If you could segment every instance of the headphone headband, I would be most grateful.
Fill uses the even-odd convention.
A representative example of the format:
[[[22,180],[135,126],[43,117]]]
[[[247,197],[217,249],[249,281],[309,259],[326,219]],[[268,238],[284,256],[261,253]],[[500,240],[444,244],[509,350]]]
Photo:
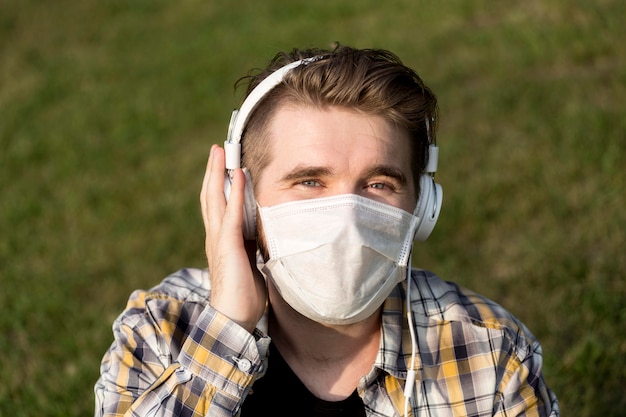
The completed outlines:
[[[260,100],[270,91],[276,86],[281,83],[287,73],[293,69],[301,65],[306,65],[310,63],[325,58],[322,56],[317,56],[292,62],[280,68],[272,73],[260,82],[250,93],[244,101],[239,110],[233,110],[230,121],[227,139],[224,146],[226,157],[226,169],[230,170],[241,167],[241,163],[240,159],[241,153],[241,139],[245,125],[250,115]]]

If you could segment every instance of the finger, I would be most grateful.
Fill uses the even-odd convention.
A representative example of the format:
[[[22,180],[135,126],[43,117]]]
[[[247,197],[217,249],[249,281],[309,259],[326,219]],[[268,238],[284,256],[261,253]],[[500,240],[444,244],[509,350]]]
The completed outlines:
[[[226,203],[224,196],[224,150],[217,145],[213,145],[211,151],[206,170],[201,193],[201,203],[204,223],[206,228],[214,228],[220,224],[223,216]]]
[[[245,184],[245,176],[242,170],[238,168],[233,171],[233,175],[230,195],[226,207],[223,226],[234,236],[241,237],[242,231]]]
[[[206,208],[207,198],[206,200],[208,189],[208,184],[210,177],[210,175],[214,161],[214,157],[217,145],[212,145],[210,149],[209,157],[208,157],[202,184],[200,196],[200,200],[203,211],[203,215]]]

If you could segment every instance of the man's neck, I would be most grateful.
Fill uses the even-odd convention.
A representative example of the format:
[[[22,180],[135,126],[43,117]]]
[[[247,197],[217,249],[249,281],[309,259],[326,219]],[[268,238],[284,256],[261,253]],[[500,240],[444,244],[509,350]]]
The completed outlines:
[[[355,390],[361,377],[370,371],[378,351],[380,339],[380,313],[376,313],[364,321],[355,324],[342,326],[327,326],[312,321],[297,313],[281,299],[273,301],[269,321],[269,333],[273,342],[289,366],[310,391],[319,398],[330,401],[338,401],[346,398]]]

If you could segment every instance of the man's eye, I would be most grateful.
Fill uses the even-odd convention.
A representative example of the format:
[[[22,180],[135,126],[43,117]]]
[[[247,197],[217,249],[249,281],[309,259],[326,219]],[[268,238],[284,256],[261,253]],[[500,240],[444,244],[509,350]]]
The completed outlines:
[[[306,181],[301,181],[300,184],[309,187],[315,187],[320,185],[319,182],[318,182],[314,180],[304,180]]]
[[[398,189],[396,185],[390,182],[372,182],[367,186],[370,191],[370,192],[379,193],[395,193]]]

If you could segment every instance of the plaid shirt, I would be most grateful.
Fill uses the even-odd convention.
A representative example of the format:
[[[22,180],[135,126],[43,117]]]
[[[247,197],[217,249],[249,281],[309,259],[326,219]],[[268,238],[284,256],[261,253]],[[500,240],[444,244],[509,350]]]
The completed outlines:
[[[267,354],[270,338],[259,328],[252,335],[208,305],[209,280],[207,271],[186,268],[168,277],[151,291],[136,291],[132,295],[125,310],[113,325],[115,340],[102,361],[100,378],[96,384],[96,416],[236,416],[256,379],[262,377],[268,364]],[[413,269],[411,299],[417,348],[415,389],[409,411],[414,416],[559,416],[558,400],[545,384],[541,370],[542,356],[540,345],[525,326],[501,307],[485,298],[442,280],[427,271]],[[380,348],[372,370],[362,378],[357,388],[368,416],[399,416],[404,414],[405,399],[403,393],[408,366],[411,362],[411,343],[405,312],[405,283],[396,287],[383,306]]]

